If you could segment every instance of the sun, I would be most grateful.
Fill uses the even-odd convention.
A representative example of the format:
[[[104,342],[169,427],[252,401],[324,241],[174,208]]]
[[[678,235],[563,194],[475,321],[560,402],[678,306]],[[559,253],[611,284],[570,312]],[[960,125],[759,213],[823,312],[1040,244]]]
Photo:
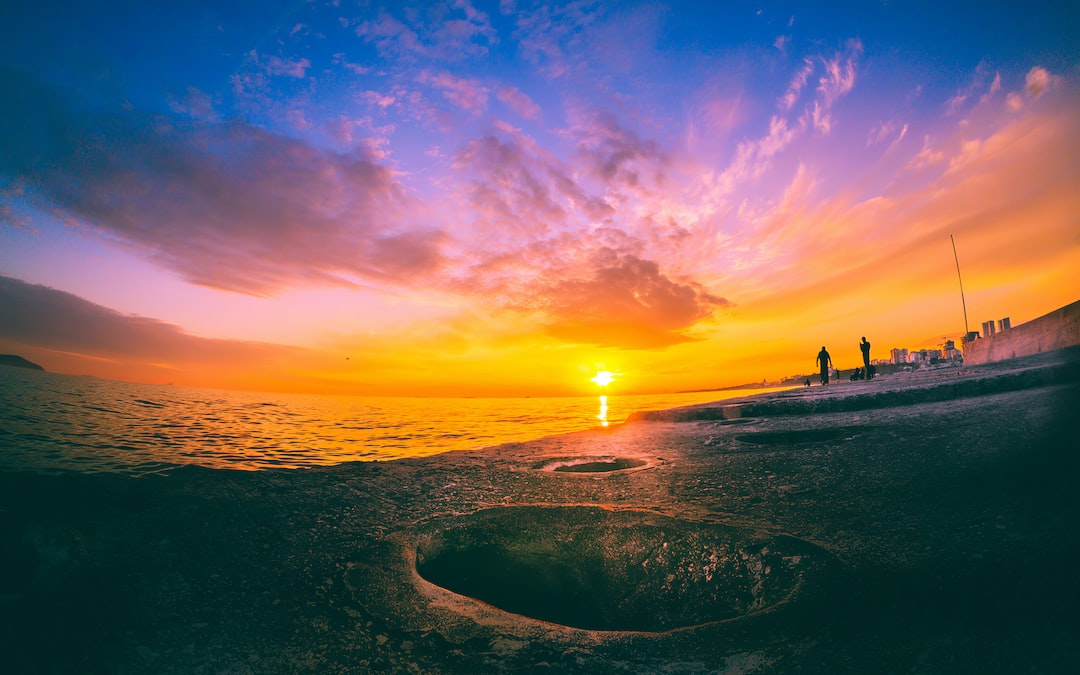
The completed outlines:
[[[599,386],[604,387],[610,384],[615,379],[615,375],[608,371],[598,371],[596,375],[592,378],[589,379]]]

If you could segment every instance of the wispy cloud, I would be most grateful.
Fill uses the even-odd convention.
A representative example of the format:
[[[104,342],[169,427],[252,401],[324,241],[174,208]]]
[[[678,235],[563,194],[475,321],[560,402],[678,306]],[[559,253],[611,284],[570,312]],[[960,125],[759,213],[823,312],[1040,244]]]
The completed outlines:
[[[364,21],[355,29],[356,34],[365,41],[374,43],[384,58],[400,58],[409,54],[423,53],[423,46],[417,33],[402,22],[384,11],[377,19]]]
[[[349,61],[344,53],[335,53],[331,62],[335,65],[339,65],[355,75],[366,75],[372,71],[371,67],[363,64]]]
[[[818,98],[810,104],[801,120],[804,126],[808,120],[814,130],[825,135],[829,134],[832,128],[832,109],[837,100],[848,93],[854,88],[856,79],[856,61],[862,55],[863,47],[859,40],[850,40],[844,53],[838,54],[833,59],[822,59],[823,75],[819,78],[817,90]]]
[[[930,136],[926,135],[924,138],[923,145],[919,152],[908,162],[908,167],[912,169],[923,169],[940,164],[945,160],[945,153],[933,146]]]
[[[823,60],[824,74],[819,80],[818,90],[821,94],[823,106],[829,109],[839,97],[851,91],[855,84],[856,75],[855,68],[855,61],[861,54],[863,50],[862,43],[856,39],[849,42],[845,54],[839,54],[833,58]]]
[[[311,64],[307,58],[289,59],[271,55],[265,59],[264,67],[267,73],[271,75],[278,75],[296,78],[303,78]]]
[[[1001,86],[1000,74],[995,72],[991,79],[991,70],[987,62],[980,62],[966,85],[958,89],[946,102],[945,106],[946,114],[953,115],[964,113],[970,108],[969,102],[983,103],[990,99]]]
[[[755,295],[774,297],[766,311],[797,311],[801,305],[823,308],[828,297],[838,305],[865,306],[867,283],[881,288],[877,296],[926,298],[940,292],[948,277],[948,234],[962,236],[972,261],[972,287],[987,291],[998,286],[1000,278],[1011,278],[1014,285],[1036,284],[1042,281],[1011,276],[1029,261],[1076,254],[1078,241],[1070,233],[1069,214],[1080,207],[1080,199],[1069,186],[1080,173],[1080,130],[1071,119],[1071,104],[1066,96],[1054,106],[1026,116],[1012,117],[1002,108],[963,123],[944,117],[935,137],[926,136],[923,145],[906,162],[907,170],[919,180],[895,180],[883,192],[854,177],[844,192],[820,191],[815,169],[802,165],[788,183],[781,200],[760,202],[758,209],[739,212],[743,225],[732,244],[765,256],[754,280],[745,279],[730,291],[743,299],[756,286]],[[892,124],[879,128],[880,143],[888,142],[900,125]],[[888,241],[888,246],[869,250],[861,242]]]
[[[869,131],[866,143],[867,148],[883,144],[888,142],[888,149],[892,149],[902,141],[907,134],[910,125],[894,120],[890,120],[879,123]]]
[[[171,108],[175,112],[192,118],[214,122],[218,119],[213,98],[208,94],[191,85],[182,95],[171,98]]]
[[[459,77],[445,71],[430,73],[424,72],[420,74],[419,81],[432,86],[439,90],[444,98],[455,106],[474,114],[479,114],[485,111],[487,107],[489,91],[479,80]]]
[[[586,30],[598,23],[604,12],[603,5],[597,0],[580,0],[562,5],[540,3],[527,9],[515,7],[517,27],[516,35],[522,55],[543,73],[554,78],[562,77],[580,65],[581,47],[587,43]]]
[[[721,202],[734,194],[737,186],[761,177],[772,167],[775,158],[800,136],[811,130],[822,136],[829,135],[834,125],[832,114],[835,104],[855,87],[857,72],[857,63],[864,46],[857,40],[850,40],[843,51],[830,58],[806,58],[790,80],[785,93],[778,101],[779,112],[769,118],[767,133],[740,141],[731,160],[726,167],[712,178],[714,202]],[[798,108],[798,103],[804,100],[805,87],[819,67],[822,71],[812,97]]]
[[[814,67],[814,63],[809,59],[805,59],[803,65],[795,74],[792,78],[784,95],[780,100],[780,107],[784,112],[791,110],[794,106],[807,83],[810,75],[812,74]]]
[[[396,15],[385,9],[381,10],[377,19],[360,21],[355,30],[356,34],[365,41],[374,44],[384,58],[395,59],[421,58],[442,61],[454,61],[485,56],[498,41],[498,36],[485,12],[480,11],[468,0],[455,0],[451,2],[430,3],[422,10],[407,10]]]
[[[502,85],[497,90],[496,97],[501,101],[510,107],[517,114],[525,119],[534,120],[539,119],[541,112],[540,106],[535,103],[529,96],[515,87],[507,85]]]

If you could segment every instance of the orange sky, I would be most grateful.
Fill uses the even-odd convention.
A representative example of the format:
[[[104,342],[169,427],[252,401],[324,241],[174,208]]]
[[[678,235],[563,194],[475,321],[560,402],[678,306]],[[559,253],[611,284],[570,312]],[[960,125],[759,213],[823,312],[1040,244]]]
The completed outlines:
[[[595,394],[598,369],[617,373],[609,393],[665,392],[758,382],[811,371],[823,343],[841,368],[857,365],[864,334],[880,359],[895,347],[931,347],[963,333],[964,321],[950,235],[956,238],[971,330],[1008,315],[1014,326],[1080,299],[1080,70],[1075,41],[1050,24],[1008,47],[980,37],[979,25],[961,42],[902,56],[900,34],[767,13],[733,17],[745,31],[703,43],[695,21],[628,3],[624,13],[549,17],[464,10],[453,37],[389,13],[355,20],[334,44],[332,17],[312,15],[280,24],[274,55],[234,31],[236,57],[208,80],[209,51],[147,83],[132,69],[122,84],[74,69],[79,85],[55,74],[73,63],[4,72],[4,88],[41,115],[30,122],[19,106],[0,106],[6,160],[0,169],[0,353],[20,354],[52,371],[176,385],[349,394],[516,396]],[[117,57],[87,34],[87,48],[106,62]]]

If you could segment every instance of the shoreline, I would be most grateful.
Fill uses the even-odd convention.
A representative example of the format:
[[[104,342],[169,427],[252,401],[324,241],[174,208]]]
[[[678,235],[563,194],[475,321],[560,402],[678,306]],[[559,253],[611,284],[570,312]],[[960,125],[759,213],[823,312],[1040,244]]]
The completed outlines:
[[[185,467],[166,478],[89,474],[44,475],[0,471],[0,543],[9,554],[0,565],[0,615],[18,618],[0,640],[13,671],[156,673],[219,672],[669,672],[820,673],[1066,670],[1080,659],[1073,608],[1080,599],[1080,578],[1070,564],[1080,552],[1080,499],[1075,493],[1074,417],[1080,398],[1075,351],[934,378],[829,385],[667,411],[630,423],[474,450],[384,462],[358,462],[302,471],[237,472]],[[476,568],[482,570],[479,601],[432,582],[455,583]],[[560,611],[559,593],[584,579],[592,601]],[[737,418],[716,414],[731,404],[740,406]]]

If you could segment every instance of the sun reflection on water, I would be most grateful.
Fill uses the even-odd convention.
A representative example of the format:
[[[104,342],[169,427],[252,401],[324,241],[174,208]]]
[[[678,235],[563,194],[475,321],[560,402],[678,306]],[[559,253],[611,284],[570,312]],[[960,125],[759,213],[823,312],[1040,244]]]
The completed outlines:
[[[5,433],[0,468],[73,470],[88,473],[103,471],[144,475],[188,464],[224,469],[306,468],[355,461],[390,460],[431,455],[452,450],[471,450],[620,424],[636,411],[665,409],[748,395],[746,390],[676,394],[599,396],[599,403],[590,396],[571,397],[482,399],[365,397],[329,397],[206,390],[138,384],[0,369],[0,427]]]

